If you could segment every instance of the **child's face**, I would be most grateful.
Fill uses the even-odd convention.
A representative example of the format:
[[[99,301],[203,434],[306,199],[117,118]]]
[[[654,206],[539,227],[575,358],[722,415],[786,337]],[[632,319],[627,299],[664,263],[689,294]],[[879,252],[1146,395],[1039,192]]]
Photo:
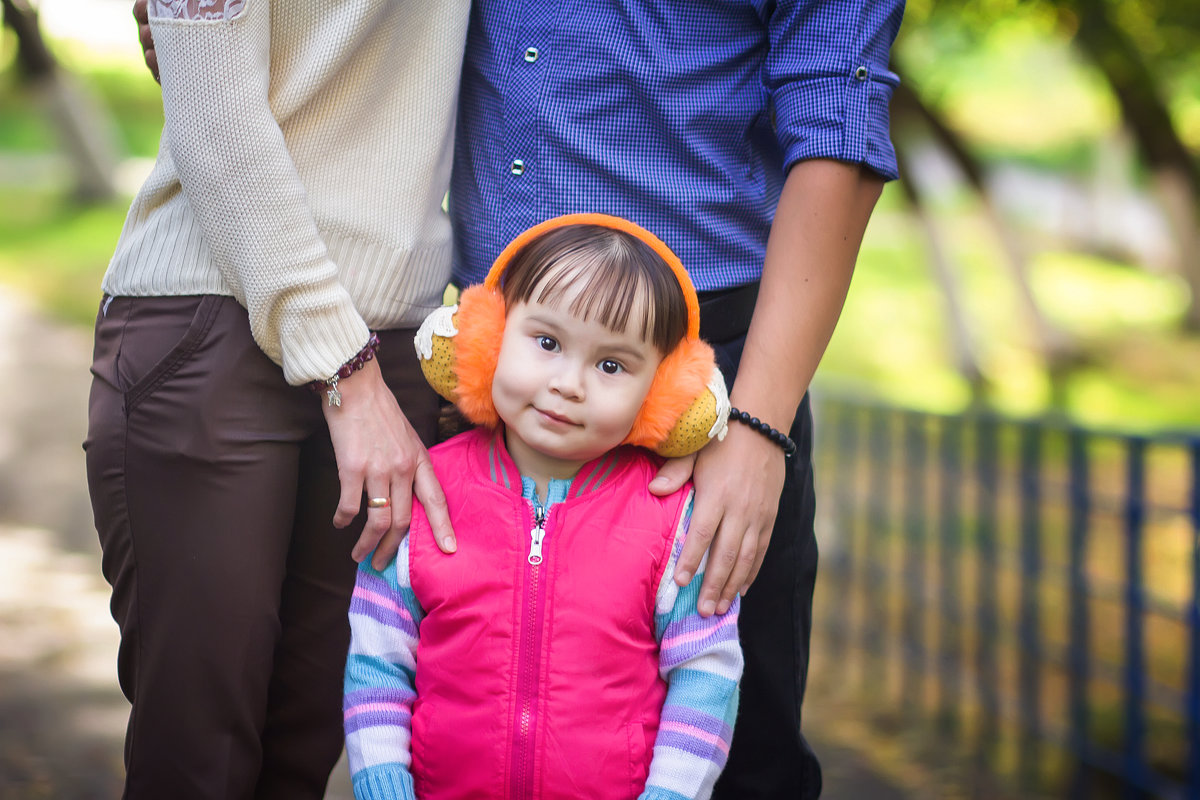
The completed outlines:
[[[662,358],[656,347],[641,336],[636,324],[631,331],[615,332],[596,321],[584,321],[568,311],[575,294],[569,290],[552,305],[533,302],[516,304],[508,312],[491,394],[498,413],[506,426],[506,444],[520,472],[537,480],[573,477],[582,465],[619,445],[630,431]],[[635,308],[630,319],[642,319]]]

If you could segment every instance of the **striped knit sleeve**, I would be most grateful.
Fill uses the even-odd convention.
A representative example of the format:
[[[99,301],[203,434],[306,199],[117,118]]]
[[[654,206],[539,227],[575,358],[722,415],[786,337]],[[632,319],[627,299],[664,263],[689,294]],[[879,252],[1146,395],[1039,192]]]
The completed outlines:
[[[645,790],[639,800],[700,800],[709,798],[728,755],[738,703],[738,683],[742,673],[743,659],[736,628],[741,598],[737,598],[725,614],[701,617],[696,608],[707,560],[706,555],[688,586],[679,588],[672,579],[675,564],[682,549],[693,506],[690,496],[679,522],[670,560],[661,580],[656,600],[655,631],[660,643],[660,671],[668,687]]]
[[[411,713],[415,696],[415,662],[422,612],[410,584],[408,539],[404,539],[394,561],[381,572],[372,569],[369,557],[360,564],[350,607],[351,641],[344,681],[344,721],[347,754],[356,799],[416,800],[410,768]]]

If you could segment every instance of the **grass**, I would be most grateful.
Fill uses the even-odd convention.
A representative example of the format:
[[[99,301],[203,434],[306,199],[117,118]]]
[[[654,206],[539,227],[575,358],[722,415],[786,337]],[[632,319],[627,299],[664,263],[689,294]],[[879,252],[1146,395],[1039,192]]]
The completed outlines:
[[[100,297],[100,280],[117,239],[126,211],[126,203],[77,208],[57,192],[14,191],[0,189],[0,281],[17,288],[34,298],[40,307],[59,320],[79,326],[91,325]]]
[[[34,185],[18,185],[3,173],[3,163],[55,152],[57,135],[51,119],[28,87],[20,82],[11,64],[16,46],[10,31],[0,28],[0,254],[0,280],[31,296],[37,304],[55,318],[79,326],[91,326],[100,294],[100,281],[116,241],[128,207],[129,197],[100,206],[80,206],[70,199],[70,188],[50,180]],[[76,79],[99,105],[108,110],[115,145],[125,157],[150,158],[156,153],[162,124],[161,100],[158,87],[137,60],[100,57],[73,43],[50,42]]]

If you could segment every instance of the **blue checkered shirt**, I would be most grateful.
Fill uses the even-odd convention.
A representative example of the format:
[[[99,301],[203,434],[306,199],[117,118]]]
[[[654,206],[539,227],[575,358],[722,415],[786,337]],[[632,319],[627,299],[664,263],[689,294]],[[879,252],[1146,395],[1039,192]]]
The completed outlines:
[[[804,3],[757,0],[474,0],[464,62],[450,206],[456,239],[455,278],[462,285],[480,282],[498,253],[519,233],[544,219],[571,212],[602,212],[629,218],[660,236],[682,259],[699,291],[727,288],[759,278],[767,237],[786,171],[797,160],[823,157],[864,164],[888,179],[897,177],[895,156],[889,137],[888,104],[898,77],[888,69],[889,50],[900,25],[904,0],[810,0]]]

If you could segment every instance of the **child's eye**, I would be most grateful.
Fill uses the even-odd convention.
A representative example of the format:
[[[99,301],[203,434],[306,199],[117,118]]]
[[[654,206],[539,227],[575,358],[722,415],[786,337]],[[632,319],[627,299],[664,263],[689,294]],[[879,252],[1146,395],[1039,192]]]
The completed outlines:
[[[553,352],[557,351],[559,347],[557,340],[549,336],[542,335],[535,338],[540,348],[546,351]]]
[[[620,373],[624,368],[620,363],[613,360],[606,359],[599,362],[598,367],[604,374],[613,375]]]

